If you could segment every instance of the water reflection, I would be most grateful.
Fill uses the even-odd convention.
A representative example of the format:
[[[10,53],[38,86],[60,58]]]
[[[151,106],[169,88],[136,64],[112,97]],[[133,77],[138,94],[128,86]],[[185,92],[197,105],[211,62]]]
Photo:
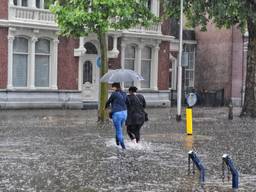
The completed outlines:
[[[193,135],[185,135],[184,142],[184,148],[188,151],[189,151],[193,149],[193,145],[194,141]]]

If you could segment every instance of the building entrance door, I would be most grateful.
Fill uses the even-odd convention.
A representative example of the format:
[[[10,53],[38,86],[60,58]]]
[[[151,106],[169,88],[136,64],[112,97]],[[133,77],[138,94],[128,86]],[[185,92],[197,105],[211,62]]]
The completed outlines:
[[[83,101],[98,101],[99,80],[99,70],[97,66],[96,65],[96,61],[97,55],[93,55],[92,54],[88,55],[85,55],[82,64],[82,79],[81,77],[82,83],[81,81],[82,88],[81,86],[82,92],[82,97]]]

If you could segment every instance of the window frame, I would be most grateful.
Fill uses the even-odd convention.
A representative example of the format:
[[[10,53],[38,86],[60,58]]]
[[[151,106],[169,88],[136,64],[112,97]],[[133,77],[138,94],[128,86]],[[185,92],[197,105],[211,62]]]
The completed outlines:
[[[51,71],[52,61],[51,63],[52,59],[52,53],[51,55],[52,49],[52,43],[50,39],[42,37],[41,38],[40,36],[35,44],[35,52],[34,56],[35,58],[34,63],[35,61],[34,66],[34,81],[33,83],[35,88],[37,89],[41,89],[50,88]],[[49,60],[48,67],[48,86],[36,86],[36,56],[48,56]],[[49,43],[49,53],[37,53],[36,50],[36,45],[39,41],[40,40],[47,40]]]
[[[186,67],[184,67],[184,87],[185,89],[190,87],[194,87],[195,79],[195,50],[196,48],[194,44],[184,45],[184,53],[185,51],[188,55],[188,66]],[[191,77],[192,76],[194,77]]]
[[[124,68],[126,69],[130,69],[135,71],[136,69],[136,60],[137,50],[137,46],[133,44],[130,44],[125,47],[124,60]],[[134,53],[134,57],[126,57],[127,53],[126,55],[127,52],[126,52],[128,48],[132,48],[134,50],[132,50]],[[126,82],[128,83],[124,83],[124,88],[127,89],[131,86],[134,86],[134,82]],[[129,68],[126,68],[127,60],[130,64],[130,62],[133,62],[133,69]]]
[[[30,38],[25,36],[16,36],[14,39],[13,43],[12,56],[13,60],[12,65],[12,84],[14,88],[21,89],[28,88],[29,82],[29,71],[30,55]],[[26,55],[26,61],[27,59],[26,68],[27,66],[26,75],[26,86],[15,86],[14,83],[15,85],[14,78],[14,55]],[[18,52],[14,51],[14,43],[16,39],[19,39],[17,38],[22,38],[27,40],[27,52]]]
[[[92,84],[93,82],[93,63],[89,60],[85,60],[85,62],[83,62],[82,69],[83,73],[82,80],[82,84],[86,84],[84,83],[88,82]],[[90,68],[90,73],[91,77],[90,81],[84,81],[85,77],[84,79],[85,75],[85,67],[86,63]]]
[[[141,66],[139,67],[141,67],[140,71],[141,69],[141,74],[143,77],[142,72],[143,61],[145,62],[149,62],[150,65],[149,74],[150,72],[149,77],[149,87],[142,87],[142,83],[140,83],[140,88],[143,90],[151,89],[152,85],[151,84],[152,68],[153,54],[153,50],[152,46],[147,45],[143,46],[143,47],[141,51],[142,52],[141,57]],[[150,52],[150,58],[143,58],[143,51],[145,48],[149,48]]]

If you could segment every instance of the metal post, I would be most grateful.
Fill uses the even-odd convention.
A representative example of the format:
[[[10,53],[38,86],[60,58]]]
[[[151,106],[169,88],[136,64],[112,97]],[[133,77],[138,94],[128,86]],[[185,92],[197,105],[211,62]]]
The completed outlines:
[[[228,117],[229,120],[233,120],[233,105],[231,100],[228,107],[229,108]]]
[[[230,157],[226,154],[225,153],[222,157],[223,161],[223,163],[224,161],[230,170],[232,175],[232,188],[234,189],[238,189],[239,179],[239,174],[233,163],[233,162]],[[225,176],[223,173],[223,177]],[[224,168],[223,169],[224,171]],[[224,181],[224,178],[223,179]]]
[[[176,120],[179,121],[181,120],[181,109],[182,91],[182,68],[181,64],[182,54],[182,49],[183,31],[183,0],[181,0],[180,3],[180,23],[179,40],[179,48],[178,71],[178,78],[177,95],[177,111]]]
[[[203,184],[205,180],[205,169],[202,163],[199,159],[194,151],[189,151],[188,156],[188,158],[192,160],[193,162],[193,167],[195,164],[200,173],[200,182],[203,186]],[[190,165],[189,168],[190,169]],[[190,170],[189,171],[190,174]],[[190,161],[189,162],[190,164]]]

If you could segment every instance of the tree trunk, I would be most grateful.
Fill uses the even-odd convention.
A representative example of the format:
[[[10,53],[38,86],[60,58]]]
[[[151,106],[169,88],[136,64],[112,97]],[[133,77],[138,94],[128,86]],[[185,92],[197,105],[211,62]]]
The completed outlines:
[[[242,116],[247,116],[256,117],[256,68],[256,25],[250,17],[247,22],[248,26],[249,39],[248,46],[247,61],[246,78],[245,93],[245,97],[244,104],[242,110]]]
[[[102,122],[106,120],[107,116],[107,111],[105,110],[105,106],[108,96],[108,84],[106,83],[102,83],[100,82],[99,100],[98,115],[98,121],[100,121]],[[105,33],[99,33],[98,36],[99,41],[100,45],[101,57],[100,76],[101,77],[108,71],[108,67],[107,48],[107,34]]]

